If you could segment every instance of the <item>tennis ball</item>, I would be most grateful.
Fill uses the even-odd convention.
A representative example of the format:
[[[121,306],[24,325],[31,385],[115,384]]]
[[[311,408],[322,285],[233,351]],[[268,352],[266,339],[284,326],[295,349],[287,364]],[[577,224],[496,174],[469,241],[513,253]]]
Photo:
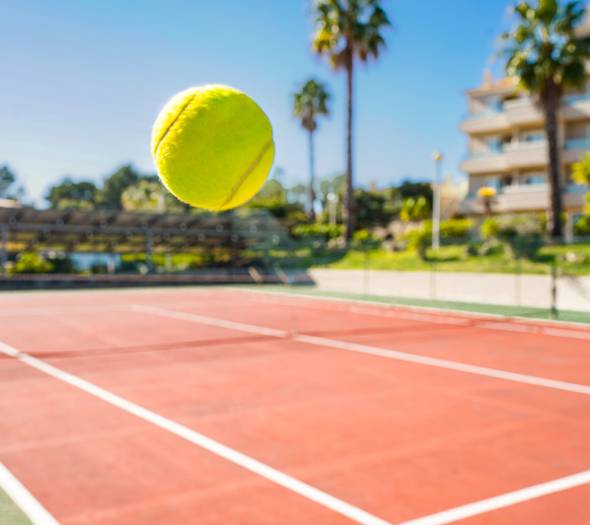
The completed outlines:
[[[262,109],[247,95],[231,87],[220,85],[208,85],[188,89],[177,94],[166,104],[155,121],[152,134],[152,153],[160,177],[166,188],[180,200],[196,207],[217,211],[234,208],[250,200],[258,191],[266,180],[274,159],[274,146],[271,124]]]

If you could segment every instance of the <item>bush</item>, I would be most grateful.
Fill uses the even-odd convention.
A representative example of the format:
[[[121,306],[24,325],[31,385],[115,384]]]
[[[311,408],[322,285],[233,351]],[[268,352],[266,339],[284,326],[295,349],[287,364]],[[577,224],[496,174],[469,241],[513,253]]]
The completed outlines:
[[[447,242],[458,241],[465,241],[469,239],[474,223],[471,219],[449,219],[441,221],[440,226],[440,239]],[[426,250],[432,243],[432,220],[427,220],[422,223],[420,227],[407,233],[406,240],[409,248],[416,250],[422,259],[426,259]]]
[[[276,218],[286,220],[292,222],[302,221],[307,219],[307,216],[303,210],[301,205],[297,203],[291,203],[276,201],[252,201],[248,204],[248,208],[266,210]]]
[[[500,256],[505,255],[506,251],[506,244],[494,238],[493,238],[486,241],[480,246],[475,255],[486,256]]]
[[[369,231],[365,229],[355,231],[353,235],[352,244],[353,248],[360,250],[364,250],[375,249],[381,245],[381,240]]]
[[[17,260],[12,269],[12,273],[23,274],[35,274],[50,273],[53,269],[53,265],[39,254],[35,252],[22,252],[17,256]]]
[[[500,225],[497,219],[493,217],[489,217],[485,219],[480,227],[480,235],[482,239],[497,239],[500,228]]]
[[[416,250],[422,259],[426,259],[426,250],[431,245],[432,239],[432,226],[431,221],[425,221],[419,228],[409,231],[405,237],[409,249]]]
[[[440,235],[442,239],[451,240],[463,240],[468,239],[474,226],[474,220],[463,218],[465,219],[450,219],[441,221],[440,228]]]
[[[576,222],[574,227],[574,231],[575,235],[584,236],[590,236],[590,215],[583,215]]]
[[[52,266],[51,273],[62,274],[66,274],[75,273],[76,269],[74,264],[72,260],[68,255],[64,254],[55,254],[55,253],[48,256],[47,260]]]
[[[329,241],[343,236],[344,230],[344,225],[337,225],[316,223],[306,224],[305,223],[296,225],[291,228],[291,233],[296,237],[301,239]]]
[[[541,237],[546,233],[547,220],[545,215],[516,215],[512,216],[508,215],[506,216],[492,217],[485,220],[480,228],[480,234],[482,238],[487,239],[495,238],[507,241],[517,237]]]
[[[546,231],[547,221],[545,215],[515,215],[513,216],[504,216],[489,218],[485,220],[480,229],[480,233],[481,237],[487,240],[496,239],[507,243],[514,256],[532,258],[543,245],[543,237]]]

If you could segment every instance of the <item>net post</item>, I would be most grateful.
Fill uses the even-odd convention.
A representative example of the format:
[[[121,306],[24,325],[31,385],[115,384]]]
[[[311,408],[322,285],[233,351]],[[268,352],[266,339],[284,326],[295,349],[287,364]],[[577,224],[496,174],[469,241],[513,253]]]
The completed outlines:
[[[550,268],[550,298],[551,302],[549,316],[550,314],[550,319],[558,319],[557,298],[557,284],[558,274],[557,257],[552,262]]]

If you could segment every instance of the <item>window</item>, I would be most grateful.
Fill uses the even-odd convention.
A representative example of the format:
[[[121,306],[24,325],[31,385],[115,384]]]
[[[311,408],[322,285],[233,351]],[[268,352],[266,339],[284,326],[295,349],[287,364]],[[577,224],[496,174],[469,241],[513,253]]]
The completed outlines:
[[[489,137],[491,138],[487,138],[485,142],[486,142],[487,148],[490,152],[499,153],[503,152],[502,151],[503,145],[502,141],[500,137]]]
[[[545,135],[544,131],[540,130],[530,130],[532,131],[522,132],[519,139],[523,142],[536,142],[545,140]]]
[[[546,181],[545,174],[541,173],[530,173],[532,174],[524,175],[523,177],[523,181],[522,179],[523,184],[528,185],[541,185],[546,183]]]

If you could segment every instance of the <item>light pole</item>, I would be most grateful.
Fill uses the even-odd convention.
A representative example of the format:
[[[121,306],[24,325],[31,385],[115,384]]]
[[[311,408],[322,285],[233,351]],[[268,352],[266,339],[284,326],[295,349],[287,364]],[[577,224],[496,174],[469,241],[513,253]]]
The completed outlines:
[[[435,175],[433,187],[433,200],[432,223],[432,249],[437,250],[440,248],[440,212],[441,198],[440,194],[441,174],[443,156],[439,151],[435,151],[433,155],[433,159],[435,163]]]
[[[326,197],[328,206],[329,220],[330,225],[336,225],[336,211],[338,196],[333,192],[329,192]]]

